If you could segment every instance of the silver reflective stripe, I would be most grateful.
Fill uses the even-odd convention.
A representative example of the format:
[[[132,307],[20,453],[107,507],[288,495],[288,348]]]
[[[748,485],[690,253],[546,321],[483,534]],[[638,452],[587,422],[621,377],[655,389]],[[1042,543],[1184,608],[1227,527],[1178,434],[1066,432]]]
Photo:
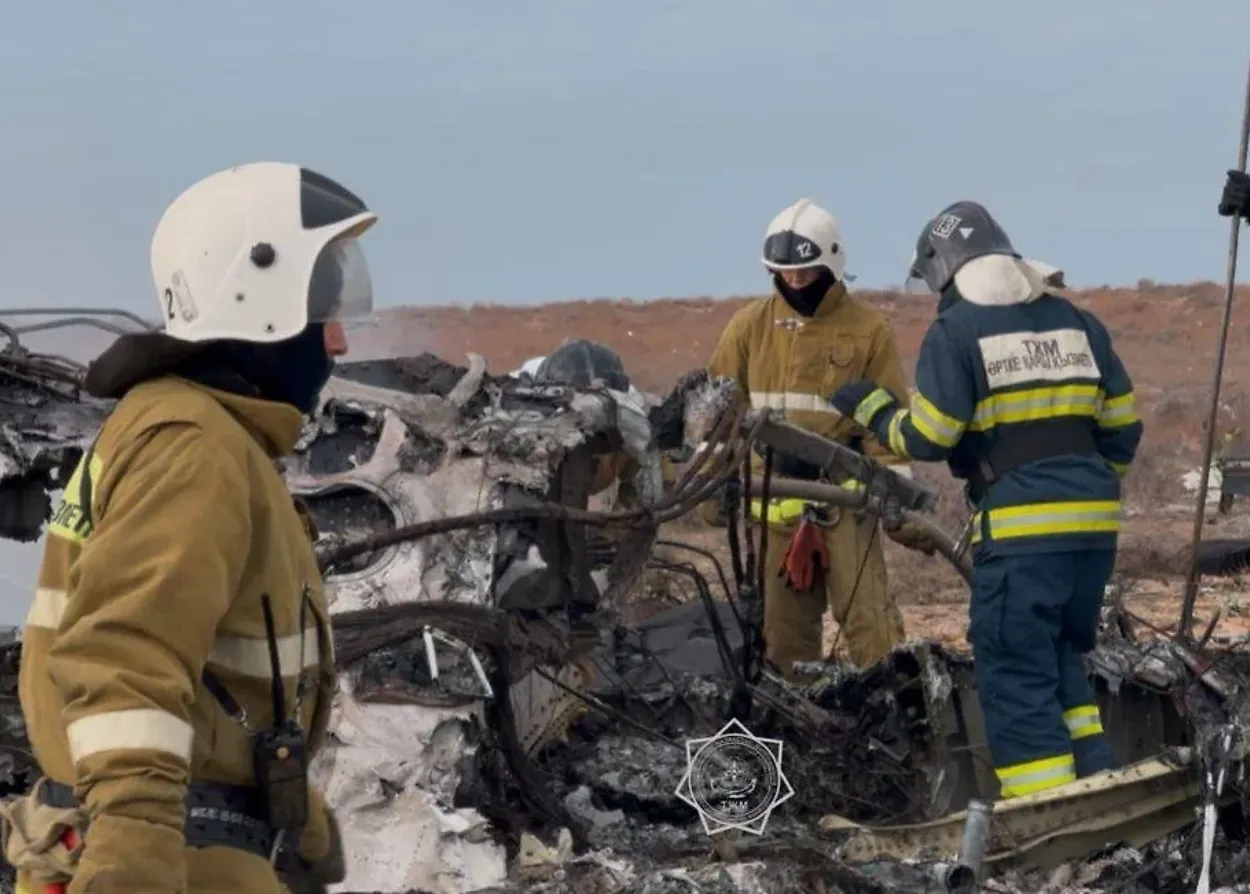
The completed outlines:
[[[1025,392],[996,395],[978,404],[974,412],[973,427],[980,430],[991,428],[998,424],[1027,421],[1059,415],[1098,416],[1102,400],[1096,390],[1077,392],[1073,390],[1057,389],[1048,393]]]
[[[928,440],[940,446],[949,447],[955,445],[963,431],[958,423],[938,411],[923,395],[918,394],[911,400],[910,411],[913,426]]]
[[[1067,756],[1058,760],[1033,762],[1047,765],[1034,769],[1018,769],[1010,768],[996,772],[1004,788],[1016,792],[1025,793],[1072,781],[1075,777],[1075,765],[1073,757]]]
[[[194,735],[192,726],[174,714],[156,709],[127,709],[96,714],[78,719],[67,726],[66,731],[72,761],[76,763],[87,757],[104,752],[127,750],[152,750],[172,755],[185,762],[190,760]]]
[[[1093,735],[1101,734],[1103,730],[1097,706],[1086,706],[1065,711],[1063,717],[1072,739],[1081,739]]]
[[[752,407],[756,409],[770,409],[833,414],[841,417],[840,412],[829,402],[826,396],[816,394],[792,392],[754,392],[750,395]]]
[[[224,635],[217,638],[209,662],[247,676],[265,679],[271,679],[271,669],[268,645],[266,639]],[[297,633],[278,640],[279,661],[284,675],[293,675],[320,665],[319,640],[316,626],[309,626],[303,638],[303,653],[301,657],[301,637]],[[66,591],[49,588],[37,588],[25,621],[25,626],[56,631],[67,607]]]
[[[58,589],[39,587],[36,591],[25,620],[25,626],[42,629],[56,630],[59,626],[67,605],[67,595],[65,591]]]
[[[1134,395],[1130,394],[1123,397],[1110,400],[1105,403],[1098,415],[1098,422],[1103,427],[1115,427],[1127,425],[1137,421]]]
[[[990,526],[991,536],[997,539],[1015,536],[1025,536],[1072,532],[1102,532],[1118,530],[1121,514],[1119,505],[1114,501],[1098,501],[1091,504],[1074,503],[1070,508],[1063,508],[1062,504],[1053,508],[1043,508],[1011,507],[1006,509],[990,510]]]
[[[221,635],[217,638],[208,662],[249,677],[268,679],[272,677],[269,644],[265,638],[257,638]],[[279,663],[283,676],[295,675],[306,669],[318,667],[320,663],[319,640],[316,626],[309,626],[302,637],[298,634],[278,638]],[[303,652],[301,656],[301,638],[303,642]]]

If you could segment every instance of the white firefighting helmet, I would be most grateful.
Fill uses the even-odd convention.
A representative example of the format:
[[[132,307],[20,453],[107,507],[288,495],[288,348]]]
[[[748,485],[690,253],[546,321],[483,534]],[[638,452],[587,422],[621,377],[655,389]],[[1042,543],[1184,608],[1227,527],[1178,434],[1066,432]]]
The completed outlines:
[[[839,223],[826,211],[805,198],[777,214],[767,229],[763,249],[763,263],[771,271],[808,268],[820,266],[826,267],[838,281],[844,280],[845,254]]]
[[[167,209],[156,227],[151,246],[151,267],[166,335],[188,343],[224,339],[258,343],[279,342],[301,333],[307,325],[364,314],[372,311],[372,289],[369,271],[357,240],[378,219],[357,196],[329,178],[294,164],[265,162],[237,166],[211,175],[185,190]]]

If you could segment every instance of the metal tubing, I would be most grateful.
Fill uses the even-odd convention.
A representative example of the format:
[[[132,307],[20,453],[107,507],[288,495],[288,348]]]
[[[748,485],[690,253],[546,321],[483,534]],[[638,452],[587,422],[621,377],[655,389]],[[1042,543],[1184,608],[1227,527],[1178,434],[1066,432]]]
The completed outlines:
[[[1197,595],[1199,578],[1198,565],[1198,548],[1202,537],[1209,478],[1213,456],[1227,342],[1235,290],[1241,220],[1235,215],[1231,219],[1226,271],[1226,291],[1214,368],[1211,398],[1206,427],[1202,468],[1197,491],[1197,500],[1191,544],[1191,551],[1177,636],[1184,641],[1192,641],[1193,616]],[[1250,144],[1250,65],[1248,65],[1237,167],[1241,172],[1246,172],[1248,148]]]

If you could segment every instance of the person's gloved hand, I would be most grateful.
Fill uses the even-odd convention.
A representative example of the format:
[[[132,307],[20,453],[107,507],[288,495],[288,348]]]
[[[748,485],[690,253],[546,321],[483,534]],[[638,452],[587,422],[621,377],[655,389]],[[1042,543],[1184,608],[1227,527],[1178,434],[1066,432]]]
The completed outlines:
[[[906,548],[920,552],[926,555],[933,555],[936,550],[936,543],[932,536],[921,526],[911,521],[904,521],[897,529],[887,531],[890,538]]]
[[[852,418],[866,428],[870,428],[873,420],[879,412],[896,403],[895,398],[885,389],[881,388],[872,380],[862,379],[845,384],[829,398],[830,403],[845,416]]]
[[[1224,217],[1231,217],[1236,216],[1246,220],[1250,220],[1250,174],[1230,169],[1218,208],[1218,213]]]
[[[818,526],[805,519],[800,522],[792,537],[778,572],[778,576],[783,578],[790,589],[799,593],[811,592],[815,584],[817,574],[827,572],[831,563],[827,546],[822,532]]]

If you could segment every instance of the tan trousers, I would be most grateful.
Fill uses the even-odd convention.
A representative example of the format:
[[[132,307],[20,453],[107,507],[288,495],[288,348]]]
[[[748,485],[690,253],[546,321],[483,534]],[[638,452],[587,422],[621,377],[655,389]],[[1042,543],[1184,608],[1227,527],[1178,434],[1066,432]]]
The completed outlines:
[[[822,659],[823,614],[827,606],[840,628],[852,662],[861,669],[875,664],[905,639],[902,616],[888,589],[883,546],[884,532],[876,530],[876,519],[858,521],[852,513],[844,513],[833,527],[823,529],[829,554],[829,571],[817,574],[815,586],[808,593],[795,593],[778,572],[796,527],[770,526],[765,561],[764,628],[768,658],[792,678],[794,661],[817,661]]]

